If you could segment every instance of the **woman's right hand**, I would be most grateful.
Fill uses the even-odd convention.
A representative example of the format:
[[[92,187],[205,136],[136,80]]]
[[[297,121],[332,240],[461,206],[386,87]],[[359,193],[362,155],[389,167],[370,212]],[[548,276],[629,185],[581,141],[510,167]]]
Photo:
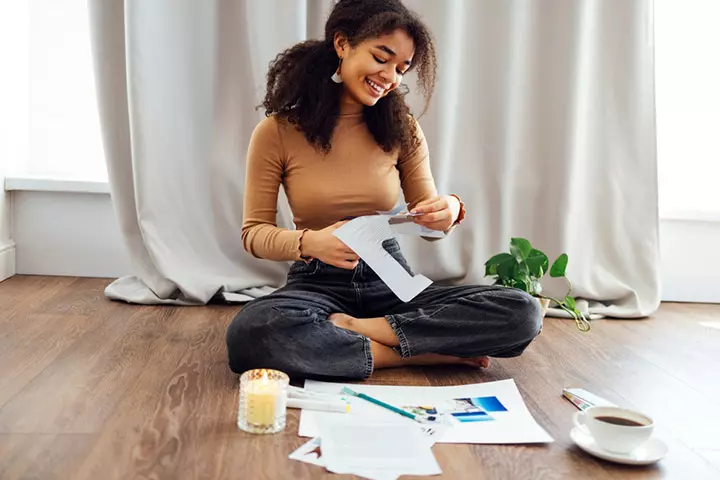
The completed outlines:
[[[359,259],[358,255],[338,238],[332,234],[348,221],[340,221],[321,230],[307,230],[303,236],[301,246],[301,252],[303,256],[315,258],[325,263],[339,268],[351,270],[357,266]]]

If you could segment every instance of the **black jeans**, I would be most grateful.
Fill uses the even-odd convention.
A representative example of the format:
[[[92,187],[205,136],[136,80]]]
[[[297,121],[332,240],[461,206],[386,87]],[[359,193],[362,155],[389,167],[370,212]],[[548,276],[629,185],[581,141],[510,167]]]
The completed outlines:
[[[354,270],[340,269],[314,259],[310,263],[296,262],[291,266],[286,286],[269,295],[256,299],[246,305],[229,326],[226,337],[230,369],[238,373],[254,368],[275,368],[292,376],[355,379],[368,378],[374,370],[369,338],[335,326],[327,318],[332,313],[345,313],[358,318],[385,317],[399,339],[398,353],[404,358],[427,353],[435,353],[468,358],[481,356],[512,357],[520,355],[541,330],[542,316],[538,301],[521,290],[497,286],[430,286],[407,304],[399,299],[362,259]],[[384,248],[410,272],[409,268],[395,239],[384,242]]]

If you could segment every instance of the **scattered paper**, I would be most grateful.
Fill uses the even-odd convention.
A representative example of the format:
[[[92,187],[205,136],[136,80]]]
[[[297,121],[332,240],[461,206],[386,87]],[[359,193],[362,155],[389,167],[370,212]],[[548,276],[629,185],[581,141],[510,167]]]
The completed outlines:
[[[397,296],[400,300],[407,302],[411,300],[430,285],[433,281],[422,275],[411,276],[382,246],[383,241],[394,237],[386,216],[379,215],[358,217],[345,224],[336,230],[333,234],[349,247],[372,268],[385,283]]]
[[[720,329],[720,321],[709,321],[707,322],[699,322],[700,325],[703,326],[716,329]]]
[[[307,442],[289,455],[289,459],[296,460],[324,467],[325,465],[322,456],[321,439],[316,437]]]
[[[320,437],[316,437],[304,444],[292,453],[289,457],[291,459],[319,466],[324,468],[325,464],[322,449],[322,443]],[[399,476],[399,474],[387,471],[379,470],[375,470],[365,467],[349,473],[371,480],[396,480]]]
[[[554,440],[535,420],[527,408],[513,380],[509,379],[501,381],[449,387],[417,387],[395,386],[347,385],[306,380],[305,389],[336,394],[346,386],[407,410],[435,411],[448,426],[436,439],[438,443],[505,444],[550,443]],[[360,418],[367,423],[378,422],[402,425],[417,425],[414,421],[359,398],[350,396],[351,412],[343,417]],[[304,410],[301,414],[299,435],[305,437],[315,437],[320,435],[318,421],[334,421],[338,416],[322,412]]]
[[[367,422],[363,417],[336,419],[325,418],[320,420],[319,427],[323,448],[323,458],[326,469],[335,473],[357,473],[372,465],[373,474],[381,473],[384,478],[394,478],[400,475],[440,475],[441,470],[431,450],[432,443],[416,423],[404,424]]]

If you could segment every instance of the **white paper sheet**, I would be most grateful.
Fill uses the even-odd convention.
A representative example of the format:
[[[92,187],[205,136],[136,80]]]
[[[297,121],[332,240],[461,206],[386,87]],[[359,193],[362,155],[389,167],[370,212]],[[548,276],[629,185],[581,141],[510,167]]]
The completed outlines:
[[[322,442],[320,437],[316,437],[307,442],[289,455],[290,459],[299,461],[319,466],[324,468],[325,466],[322,449]],[[390,471],[378,470],[366,466],[363,468],[349,473],[371,480],[395,480],[401,475]]]
[[[407,205],[400,205],[389,211],[379,211],[378,214],[389,217],[388,220],[391,230],[396,234],[409,235],[436,238],[442,238],[448,235],[445,232],[433,230],[415,223],[413,218],[417,215],[409,214]]]
[[[441,411],[451,412],[459,403],[454,399],[485,399],[495,397],[496,403],[502,407],[504,411],[487,411],[487,421],[462,422],[449,413],[440,416],[450,419],[451,425],[437,441],[441,443],[500,444],[553,443],[552,437],[537,423],[528,410],[513,380],[509,379],[495,382],[447,387],[417,387],[395,386],[347,385],[306,380],[305,389],[330,393],[338,393],[345,385],[354,390],[374,397],[398,407],[434,407]],[[356,397],[351,397],[351,412],[345,416],[362,418],[368,422],[388,422],[400,424],[416,424],[412,420]],[[319,435],[318,421],[331,419],[326,412],[302,411],[298,435],[305,437],[314,437]],[[478,412],[476,418],[484,421],[485,416]]]
[[[713,321],[710,321],[706,322],[699,322],[700,325],[703,326],[711,328],[720,329],[720,321],[716,321],[712,322]]]
[[[422,275],[411,276],[382,246],[383,241],[395,237],[388,223],[388,217],[383,215],[376,216],[364,216],[353,219],[336,230],[334,234],[364,260],[402,301],[407,302],[411,300],[430,285],[433,281]]]
[[[325,417],[318,422],[323,448],[323,457],[327,470],[337,473],[352,473],[361,471],[369,466],[377,473],[384,472],[386,476],[409,475],[440,475],[441,470],[431,450],[432,441],[423,433],[418,424],[401,424],[382,422],[368,422],[359,417],[332,419]]]

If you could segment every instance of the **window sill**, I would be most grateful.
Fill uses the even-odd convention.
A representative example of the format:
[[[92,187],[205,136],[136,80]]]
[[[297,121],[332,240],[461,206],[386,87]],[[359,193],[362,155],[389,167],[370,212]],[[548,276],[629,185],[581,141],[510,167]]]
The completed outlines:
[[[691,211],[680,210],[676,211],[668,211],[660,213],[660,220],[665,221],[684,221],[701,222],[720,223],[720,211]]]
[[[4,190],[9,191],[25,191],[48,192],[80,193],[97,194],[110,194],[109,184],[107,181],[89,180],[56,177],[23,175],[5,178]]]

